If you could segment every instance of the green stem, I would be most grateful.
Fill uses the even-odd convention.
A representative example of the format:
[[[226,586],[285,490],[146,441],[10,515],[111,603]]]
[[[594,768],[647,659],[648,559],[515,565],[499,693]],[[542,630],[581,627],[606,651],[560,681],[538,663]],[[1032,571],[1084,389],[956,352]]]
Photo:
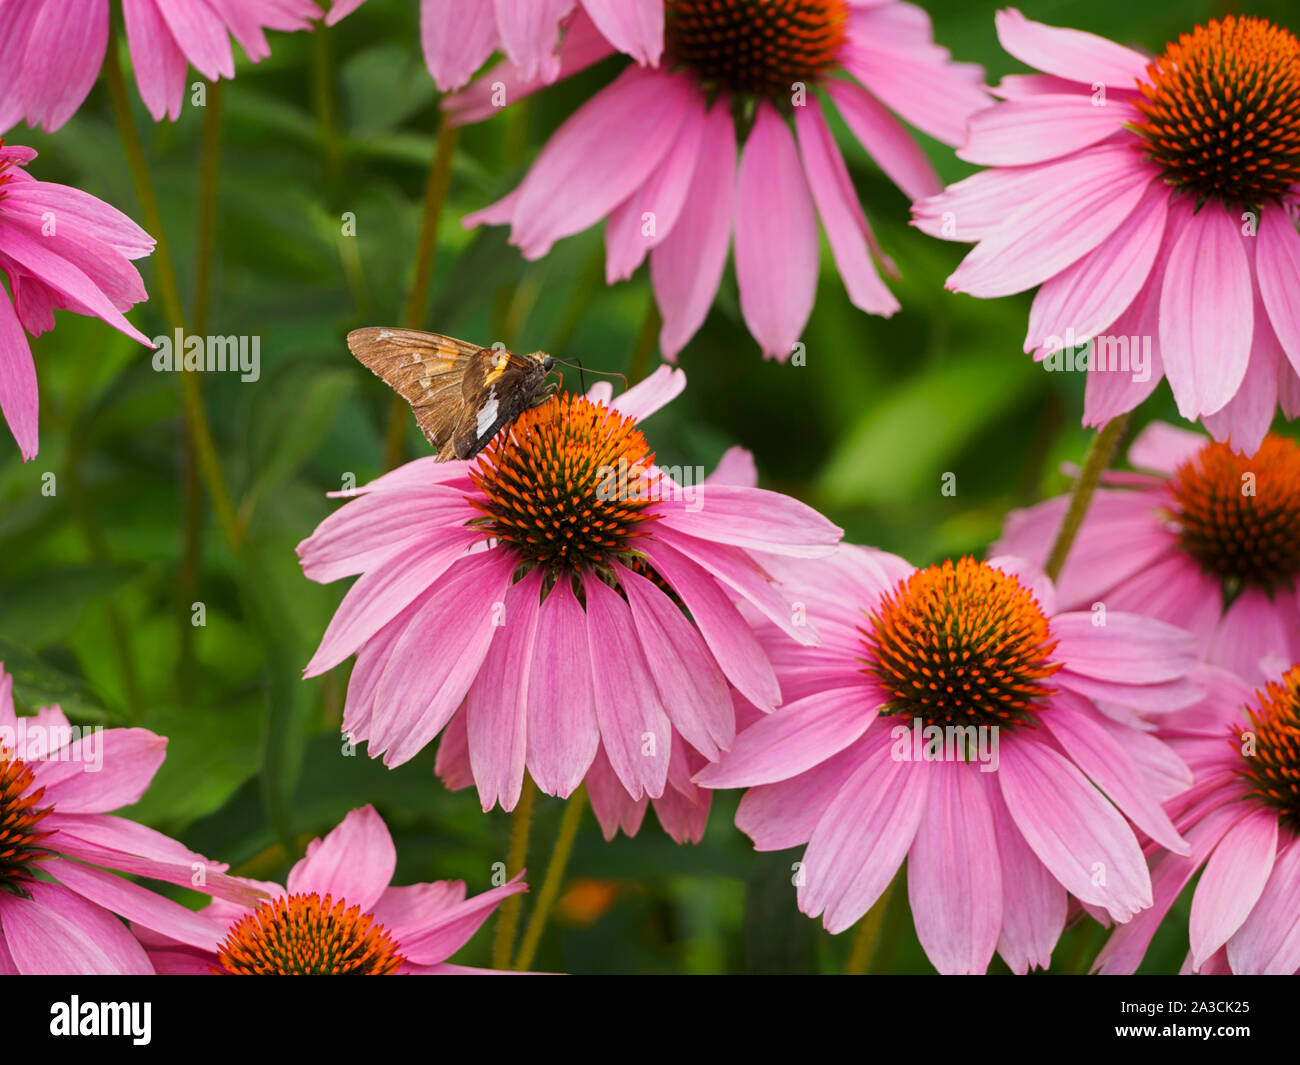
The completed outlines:
[[[902,875],[901,869],[871,908],[858,923],[844,971],[846,975],[862,975],[868,973],[872,962],[878,950],[880,935],[886,911],[896,887]]]
[[[1106,423],[1097,433],[1092,442],[1079,477],[1075,485],[1065,517],[1044,567],[1044,572],[1053,581],[1057,580],[1087,512],[1101,478],[1113,459],[1131,415],[1123,414]]]
[[[512,815],[511,832],[506,867],[507,878],[511,878],[519,873],[525,866],[536,788],[530,776],[526,774],[520,796]],[[516,894],[507,899],[501,906],[495,931],[492,955],[492,968],[499,970],[508,970],[522,903],[521,895]]]
[[[567,803],[539,894],[527,925],[519,951],[512,968],[517,971],[526,971],[532,963],[552,908],[559,893],[586,805],[586,785],[580,785]]]
[[[405,328],[417,329],[423,326],[436,256],[439,225],[450,183],[451,168],[460,129],[444,118],[439,127],[425,191],[422,219],[415,255],[413,278],[404,309],[401,323]],[[389,412],[385,452],[385,469],[392,469],[400,464],[410,409],[400,395],[393,394]]]
[[[152,258],[165,315],[173,331],[186,327],[174,265],[142,146],[135,124],[118,55],[118,38],[115,30],[108,44],[104,68],[107,92],[126,158],[143,212],[146,227],[157,242]],[[242,539],[242,533],[223,477],[217,452],[203,405],[197,374],[183,370],[180,374],[183,407],[197,461],[224,536],[232,550],[237,550]]]

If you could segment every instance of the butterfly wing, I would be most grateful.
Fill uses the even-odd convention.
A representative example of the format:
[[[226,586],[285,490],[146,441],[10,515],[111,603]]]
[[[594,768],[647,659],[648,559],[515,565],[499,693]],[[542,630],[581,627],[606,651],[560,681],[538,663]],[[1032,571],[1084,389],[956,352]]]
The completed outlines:
[[[426,439],[438,450],[438,461],[473,457],[492,436],[540,398],[545,389],[545,372],[541,357],[518,355],[500,348],[485,348],[443,335],[395,327],[371,327],[350,332],[347,343],[355,356],[408,402]]]

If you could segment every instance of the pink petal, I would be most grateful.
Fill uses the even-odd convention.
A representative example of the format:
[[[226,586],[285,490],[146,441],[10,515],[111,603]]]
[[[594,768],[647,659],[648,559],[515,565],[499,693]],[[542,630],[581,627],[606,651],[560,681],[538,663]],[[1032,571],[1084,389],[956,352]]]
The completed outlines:
[[[586,777],[589,798],[606,842],[612,840],[620,829],[629,837],[635,836],[639,830],[647,807],[647,797],[633,798],[612,769],[603,749],[599,748]]]
[[[610,284],[630,278],[650,250],[662,242],[672,230],[685,204],[691,181],[695,171],[700,142],[706,123],[705,103],[701,97],[697,106],[688,107],[678,138],[659,165],[636,192],[611,212],[606,224],[606,283]]]
[[[633,798],[661,795],[666,782],[670,755],[671,726],[660,701],[629,608],[617,593],[593,574],[586,573],[583,582],[585,593],[596,715],[600,728],[603,748],[616,775]]]
[[[575,0],[492,0],[504,50],[511,61],[525,78],[540,77],[546,80],[552,80],[560,73],[557,53],[560,20],[573,8]]]
[[[688,196],[671,231],[652,252],[650,270],[655,296],[663,318],[659,345],[667,358],[674,358],[702,325],[708,313],[725,267],[731,232],[736,179],[736,148],[734,124],[726,99],[716,101],[707,116]]]
[[[687,608],[720,667],[734,686],[753,704],[763,710],[769,710],[781,700],[779,684],[765,653],[742,616],[712,578],[679,552],[660,540],[647,540],[641,547],[654,568],[668,583]]]
[[[1157,421],[1151,423],[1142,430],[1128,451],[1128,460],[1135,468],[1149,470],[1165,474],[1172,474],[1181,466],[1192,459],[1209,443],[1203,434]]]
[[[1089,85],[1096,81],[1118,88],[1133,89],[1136,81],[1145,80],[1148,60],[1139,53],[1097,35],[1073,29],[1053,27],[1028,19],[1014,8],[997,12],[995,20],[999,40],[1006,51],[1028,65],[1044,72]]]
[[[539,566],[506,592],[503,615],[479,671],[466,697],[467,732],[471,765],[482,808],[486,812],[499,802],[504,810],[513,810],[520,796],[524,775],[527,738],[527,715],[530,669],[533,662],[543,570]]]
[[[1065,670],[1093,678],[1128,683],[1151,684],[1183,678],[1195,662],[1193,641],[1186,631],[1171,625],[1136,615],[1111,610],[1107,612],[1104,624],[1098,625],[1090,612],[1059,614],[1050,620],[1051,633],[1059,641],[1054,656],[1065,662]]]
[[[137,802],[144,794],[166,755],[167,740],[145,729],[133,728],[110,729],[82,738],[62,752],[58,761],[43,761],[34,766],[34,784],[46,788],[46,798],[56,805],[60,814],[91,813],[106,813]]]
[[[529,677],[527,719],[527,766],[539,788],[546,793],[566,798],[580,784],[599,748],[600,734],[595,709],[585,615],[567,581],[557,583],[539,609],[534,662]]]
[[[1276,810],[1264,808],[1252,811],[1226,833],[1207,862],[1192,900],[1189,929],[1194,968],[1198,968],[1239,929],[1259,899],[1268,881],[1277,855],[1278,819]]]
[[[813,198],[821,218],[840,274],[852,303],[868,313],[889,316],[900,308],[898,303],[881,279],[871,259],[869,228],[851,181],[847,168],[819,107],[814,104],[795,108],[795,124],[804,167]]]
[[[987,796],[989,783],[975,766],[956,762],[938,762],[930,768],[930,788],[926,807],[908,856],[908,893],[917,935],[928,957],[941,974],[984,974],[996,948],[1002,923],[1002,879],[991,807]]]
[[[341,823],[321,839],[316,839],[309,845],[305,856],[290,871],[286,886],[290,893],[329,895],[336,901],[342,899],[368,913],[388,887],[396,868],[396,851],[387,827],[372,806],[366,805],[349,812]]]
[[[942,184],[927,156],[912,137],[875,98],[852,82],[830,79],[823,85],[851,131],[881,169],[909,199],[915,200],[940,193]]]
[[[154,0],[123,0],[123,14],[133,68],[142,99],[154,120],[161,121],[165,115],[173,121],[178,118],[184,97],[187,61],[161,14]]]
[[[1228,942],[1227,955],[1233,972],[1243,974],[1292,975],[1300,968],[1300,843],[1293,839],[1278,853],[1272,872],[1262,893],[1241,926]]]
[[[544,256],[557,239],[582,231],[611,212],[641,186],[670,150],[695,99],[691,83],[685,78],[633,66],[581,108],[550,138],[522,183],[514,207],[511,239],[530,260]]]
[[[614,571],[627,599],[640,643],[645,651],[659,699],[673,727],[710,762],[718,757],[719,748],[729,748],[735,737],[734,713],[726,679],[697,629],[655,584],[618,564]]]
[[[1218,410],[1234,396],[1244,378],[1251,350],[1254,306],[1250,267],[1236,218],[1217,204],[1206,204],[1174,240],[1162,286],[1159,322],[1160,346],[1166,373],[1181,415],[1189,420]]]
[[[890,883],[913,842],[926,807],[931,763],[894,761],[887,732],[880,727],[881,740],[831,802],[810,839],[802,864],[804,879],[798,893],[800,911],[814,917],[825,911],[824,925],[833,935],[850,927],[868,911]]]
[[[737,809],[736,827],[750,836],[757,851],[783,850],[806,843],[837,793],[862,762],[861,744],[854,744],[800,775],[771,784],[748,788]]]
[[[1124,922],[1151,903],[1150,880],[1140,846],[1124,819],[1068,760],[1036,741],[1017,736],[1002,743],[998,776],[1004,799],[1011,816],[1038,858],[1070,892],[1084,902],[1105,908],[1114,920]]]
[[[400,940],[400,949],[403,955],[415,964],[428,965],[444,961],[462,948],[505,899],[528,890],[521,873],[508,883],[455,903],[447,907],[420,928],[404,928]],[[376,912],[377,920],[382,908],[382,902]]]
[[[1124,124],[1142,120],[1137,110],[1123,101],[1107,101],[1104,106],[1097,106],[1092,95],[1077,91],[1062,95],[1039,95],[1000,103],[972,115],[969,121],[969,139],[955,154],[968,162],[989,166],[1015,166],[1048,161],[1089,146],[1120,132]]]
[[[709,788],[749,787],[790,779],[818,765],[854,743],[876,719],[881,697],[872,686],[864,682],[856,687],[832,689],[786,704],[740,733],[729,751],[715,764],[706,767],[695,777],[696,783]]]
[[[38,448],[38,414],[39,399],[35,367],[26,336],[14,312],[14,307],[5,294],[0,293],[0,409],[18,445],[24,462],[36,456]]]
[[[181,5],[160,2],[157,7],[179,48],[193,66],[209,80],[234,77],[234,59],[226,26],[214,11],[204,3]]]
[[[1300,236],[1285,209],[1271,208],[1262,215],[1257,235],[1256,262],[1260,292],[1274,331],[1293,368],[1300,373]]]
[[[811,313],[818,277],[818,237],[813,204],[795,143],[783,119],[771,104],[763,101],[741,156],[737,189],[735,265],[743,318],[766,356],[787,360]]]
[[[783,494],[760,489],[721,484],[698,485],[700,507],[695,510],[678,509],[661,511],[661,521],[673,530],[700,538],[744,548],[803,558],[818,558],[830,554],[844,532],[806,504]]]
[[[421,44],[426,65],[439,90],[446,92],[462,87],[495,51],[498,35],[495,13],[490,0],[421,0],[420,11]],[[331,25],[339,18],[336,5],[326,22]]]
[[[661,365],[651,375],[627,389],[607,404],[612,409],[625,416],[641,421],[668,404],[684,390],[686,382],[685,374],[679,369]]]
[[[1032,967],[1045,969],[1050,966],[1052,953],[1067,920],[1068,898],[1065,889],[1037,857],[1015,823],[998,788],[990,788],[987,793],[993,817],[1003,893],[1002,924],[997,950],[1014,973],[1023,975]]]
[[[152,967],[137,946],[139,957],[126,958],[113,944],[102,942],[98,935],[104,930],[102,921],[88,922],[84,920],[90,904],[83,902],[75,914],[68,912],[70,907],[50,905],[62,901],[51,896],[49,902],[26,899],[0,892],[0,940],[4,945],[18,975],[100,975],[147,974],[152,972]],[[107,915],[110,920],[122,927],[111,915]]]
[[[1233,450],[1243,455],[1252,455],[1259,449],[1273,421],[1277,407],[1280,371],[1286,364],[1284,352],[1275,335],[1260,297],[1256,292],[1252,342],[1246,372],[1236,393],[1218,412],[1202,416],[1203,423],[1217,441],[1230,441]]]
[[[618,50],[629,55],[641,65],[657,66],[663,53],[665,12],[661,0],[582,0],[582,6],[600,31]]]
[[[1029,352],[1044,346],[1049,336],[1064,338],[1068,326],[1080,341],[1097,336],[1112,327],[1148,284],[1164,232],[1168,205],[1168,192],[1162,184],[1152,183],[1126,222],[1116,230],[1094,250],[1043,283],[1033,302],[1024,351]],[[1127,333],[1115,328],[1112,335],[1127,337]],[[1118,374],[1119,370],[1104,371]]]

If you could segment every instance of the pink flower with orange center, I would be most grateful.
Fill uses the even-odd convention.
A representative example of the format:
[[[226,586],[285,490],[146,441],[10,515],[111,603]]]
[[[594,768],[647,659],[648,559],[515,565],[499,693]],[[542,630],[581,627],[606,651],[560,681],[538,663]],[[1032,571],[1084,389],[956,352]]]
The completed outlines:
[[[1279,404],[1289,418],[1300,412],[1300,114],[1300,43],[1291,31],[1259,18],[1228,16],[1186,32],[1154,59],[1090,33],[1043,25],[1009,9],[996,16],[999,39],[1009,53],[1042,73],[1007,76],[995,91],[1004,101],[973,116],[961,157],[989,168],[914,206],[917,226],[934,236],[977,244],[946,283],[951,290],[989,299],[1037,288],[1024,347],[1038,360],[1091,339],[1099,342],[1088,370],[1084,425],[1098,425],[1134,408],[1167,377],[1182,417],[1201,420],[1215,438],[1249,454],[1259,446]]]
[[[742,316],[766,356],[786,360],[812,312],[819,271],[818,215],[852,303],[871,314],[891,315],[900,306],[879,275],[894,268],[875,241],[826,118],[831,103],[890,179],[913,200],[938,191],[940,185],[923,151],[890,112],[950,145],[964,141],[966,117],[987,104],[980,67],[956,63],[933,41],[929,17],[917,6],[885,0],[672,0],[664,5],[664,57],[656,69],[630,65],[556,130],[519,186],[497,203],[465,219],[466,225],[505,224],[527,260],[545,256],[557,240],[606,220],[606,282],[629,278],[647,257],[656,300],[663,317],[660,346],[673,359],[704,322],[722,278],[732,240]],[[546,78],[524,76],[506,66],[491,69],[444,104],[454,122],[480,121],[546,84]],[[615,49],[581,12],[568,24],[559,54],[562,77],[588,67]]]

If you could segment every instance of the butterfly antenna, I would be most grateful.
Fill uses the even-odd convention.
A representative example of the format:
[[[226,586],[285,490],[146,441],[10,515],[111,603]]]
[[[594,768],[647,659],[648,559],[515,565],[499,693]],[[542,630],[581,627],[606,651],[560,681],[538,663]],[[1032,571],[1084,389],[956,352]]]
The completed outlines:
[[[580,359],[575,358],[571,363],[567,361],[558,359],[553,359],[557,364],[570,365],[575,365],[579,371],[581,388],[584,393],[586,392],[585,381],[583,374],[584,368]],[[592,370],[593,374],[620,378],[623,382],[625,391],[630,387],[626,375],[620,372]]]

